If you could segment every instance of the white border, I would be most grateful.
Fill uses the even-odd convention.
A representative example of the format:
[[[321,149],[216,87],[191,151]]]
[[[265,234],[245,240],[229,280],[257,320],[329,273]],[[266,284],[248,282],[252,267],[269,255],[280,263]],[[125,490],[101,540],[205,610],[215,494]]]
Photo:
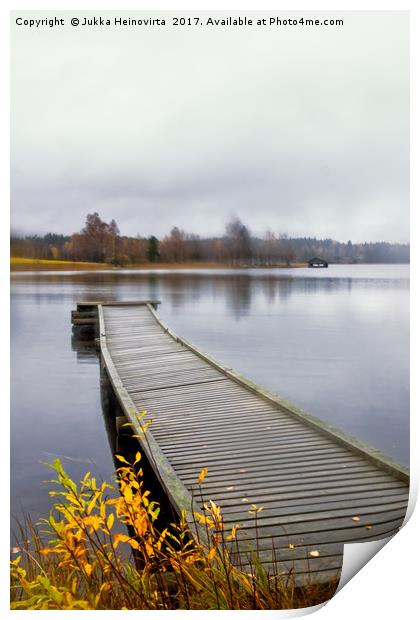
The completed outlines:
[[[359,10],[410,10],[411,22],[412,130],[412,156],[411,205],[417,205],[419,196],[415,176],[418,169],[417,119],[414,113],[419,106],[418,81],[415,77],[415,72],[419,73],[419,11],[414,1],[383,0],[379,1],[366,0],[340,1],[325,0],[317,5],[310,1],[280,2],[265,0],[227,0],[199,1],[121,0],[117,3],[106,0],[98,1],[66,3],[60,0],[39,2],[30,1],[14,2],[5,0],[1,8],[1,43],[3,75],[3,93],[9,77],[9,10],[137,10],[167,10],[175,8],[179,10],[260,10],[292,11],[306,10],[312,12],[330,10],[338,11]],[[396,616],[401,620],[414,617],[414,611],[417,607],[417,593],[419,518],[417,509],[402,531],[389,542],[331,601],[315,613],[320,620],[340,620],[375,617],[393,620]],[[2,206],[1,233],[3,237],[0,246],[2,303],[0,304],[3,360],[8,354],[9,332],[8,307],[9,277],[8,273],[9,215],[7,206],[9,202],[9,151],[8,146],[9,126],[9,104],[7,98],[3,98],[1,112],[3,157]],[[7,511],[3,510],[1,516],[3,537],[0,579],[0,590],[2,617],[6,617],[11,613],[8,609],[8,566],[9,546],[8,535],[9,527]],[[7,488],[8,482],[8,398],[3,398],[3,437],[1,471]],[[415,415],[411,419],[412,457],[411,465],[413,490],[417,489],[419,468],[418,447],[413,439],[418,436],[419,425]],[[412,244],[412,318],[418,313],[418,280],[417,276],[418,250]],[[179,617],[182,612],[96,612],[89,612],[88,617],[113,613],[113,618],[128,614],[144,617],[151,614],[162,613]],[[417,412],[419,402],[416,381],[411,385],[412,411]],[[73,618],[87,612],[57,612],[49,611],[48,616],[51,620],[69,615]],[[417,209],[411,208],[411,230],[419,231]],[[266,611],[269,616],[281,617],[303,615],[298,612],[286,612]],[[416,322],[412,319],[412,343],[419,342],[419,330]],[[416,351],[412,351],[412,377],[416,376],[418,365]],[[44,612],[20,612],[19,617],[45,617]],[[8,373],[3,370],[4,383],[3,394],[8,394]],[[205,612],[211,614],[255,614],[255,612]],[[203,612],[187,612],[190,618],[200,618]]]

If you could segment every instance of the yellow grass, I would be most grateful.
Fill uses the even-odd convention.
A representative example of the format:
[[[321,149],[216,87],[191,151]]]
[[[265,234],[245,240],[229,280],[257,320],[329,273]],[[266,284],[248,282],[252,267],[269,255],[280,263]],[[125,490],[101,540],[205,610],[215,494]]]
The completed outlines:
[[[25,258],[11,257],[10,264],[11,271],[20,271],[33,270],[37,271],[52,270],[75,270],[98,269],[107,269],[111,266],[104,263],[80,262],[57,260],[48,260]]]
[[[68,261],[58,260],[48,260],[25,258],[12,257],[10,260],[10,267],[11,271],[63,271],[96,270],[111,269],[117,271],[121,269],[150,270],[168,270],[177,269],[181,270],[196,269],[237,269],[230,265],[221,263],[201,261],[182,263],[172,263],[166,262],[150,263],[132,264],[119,267],[106,263]],[[306,263],[294,263],[289,267],[306,267]],[[280,266],[286,268],[286,264]]]
[[[56,260],[45,260],[37,259],[12,257],[10,260],[11,271],[24,271],[69,270],[91,270],[110,269],[114,270],[127,269],[138,269],[142,270],[159,269],[223,269],[229,266],[212,262],[168,263],[170,262],[148,263],[124,265],[123,267],[117,267],[108,263],[83,262]]]

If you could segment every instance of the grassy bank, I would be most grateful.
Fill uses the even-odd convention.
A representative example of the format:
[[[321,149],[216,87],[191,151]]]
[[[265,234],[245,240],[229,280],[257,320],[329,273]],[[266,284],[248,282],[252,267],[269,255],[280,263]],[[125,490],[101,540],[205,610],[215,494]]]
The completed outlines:
[[[80,262],[55,260],[45,260],[26,258],[20,258],[12,257],[10,260],[10,268],[12,272],[21,271],[72,271],[95,270],[113,270],[117,271],[122,269],[143,270],[170,270],[175,269],[179,270],[198,269],[234,269],[238,268],[228,264],[224,264],[213,262],[207,262],[169,263],[162,262],[156,263],[143,263],[135,265],[132,264],[121,267],[117,267],[108,263]],[[293,263],[290,265],[283,264],[275,266],[278,268],[291,268],[307,267],[306,263]]]
[[[10,267],[11,271],[63,271],[72,270],[76,271],[81,270],[99,270],[113,268],[109,265],[104,263],[80,262],[54,260],[46,260],[26,258],[20,258],[12,257],[10,260]]]
[[[88,471],[78,485],[67,475],[58,459],[51,466],[55,472],[55,490],[49,493],[57,498],[50,517],[41,520],[40,530],[29,522],[20,531],[21,546],[12,549],[11,574],[11,609],[192,609],[288,609],[313,606],[331,598],[336,590],[336,580],[322,585],[314,583],[299,588],[295,583],[293,571],[270,571],[254,557],[242,567],[232,566],[227,547],[236,545],[237,527],[225,529],[219,506],[211,502],[204,504],[203,512],[194,512],[195,526],[203,528],[206,541],[201,545],[192,541],[184,518],[161,529],[157,528],[159,506],[144,488],[139,452],[134,463],[130,464],[120,455],[121,466],[117,471],[116,483],[99,485]],[[197,479],[197,490],[207,474],[204,469]],[[252,510],[256,520],[262,507],[253,506]]]

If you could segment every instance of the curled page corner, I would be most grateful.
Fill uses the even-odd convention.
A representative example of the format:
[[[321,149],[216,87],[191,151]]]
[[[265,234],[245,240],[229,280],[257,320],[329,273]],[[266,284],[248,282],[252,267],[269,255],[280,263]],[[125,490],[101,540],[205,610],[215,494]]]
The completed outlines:
[[[379,551],[391,540],[395,534],[392,536],[377,540],[365,542],[344,544],[343,555],[343,562],[340,580],[336,591],[336,595]]]
[[[391,536],[378,540],[365,542],[344,544],[343,553],[343,560],[340,580],[336,591],[336,595],[387,543],[399,532]],[[417,485],[410,485],[409,500],[405,517],[399,531],[404,527],[411,517],[417,500],[418,490]]]
[[[416,477],[414,481],[411,479],[409,490],[409,498],[408,502],[407,509],[404,521],[401,527],[404,527],[410,519],[414,511],[415,506],[417,502],[418,496],[419,486],[419,482]]]
[[[278,618],[294,618],[307,616],[316,612],[323,608],[331,599],[328,599],[314,606],[289,609],[264,610],[264,617],[268,619],[278,620]],[[254,612],[248,612],[249,613],[256,613]],[[194,613],[193,611],[190,613]]]
[[[328,599],[320,603],[310,607],[306,607],[287,610],[276,611],[276,618],[278,618],[280,613],[282,618],[285,617],[301,617],[309,615],[314,613],[318,611],[326,605],[329,601]]]

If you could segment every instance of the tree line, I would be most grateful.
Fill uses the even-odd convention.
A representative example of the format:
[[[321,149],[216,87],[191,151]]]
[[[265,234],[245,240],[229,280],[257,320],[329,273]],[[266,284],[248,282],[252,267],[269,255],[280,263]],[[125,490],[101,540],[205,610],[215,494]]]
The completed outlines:
[[[43,236],[31,235],[21,236],[11,235],[11,256],[39,259],[62,260],[107,263],[118,266],[152,263],[176,263],[209,262],[237,266],[264,266],[289,265],[295,262],[305,262],[316,256],[333,263],[408,263],[410,259],[410,244],[398,244],[385,242],[345,243],[330,239],[302,238],[291,238],[286,235],[269,230],[261,237],[254,236],[249,228],[236,216],[226,224],[225,233],[222,237],[203,238],[195,234],[189,234],[175,225],[167,235],[160,239],[153,235],[147,238],[140,235],[133,237],[121,235],[116,221],[104,222],[97,212],[87,215],[85,225],[80,232],[69,235],[49,233]]]

